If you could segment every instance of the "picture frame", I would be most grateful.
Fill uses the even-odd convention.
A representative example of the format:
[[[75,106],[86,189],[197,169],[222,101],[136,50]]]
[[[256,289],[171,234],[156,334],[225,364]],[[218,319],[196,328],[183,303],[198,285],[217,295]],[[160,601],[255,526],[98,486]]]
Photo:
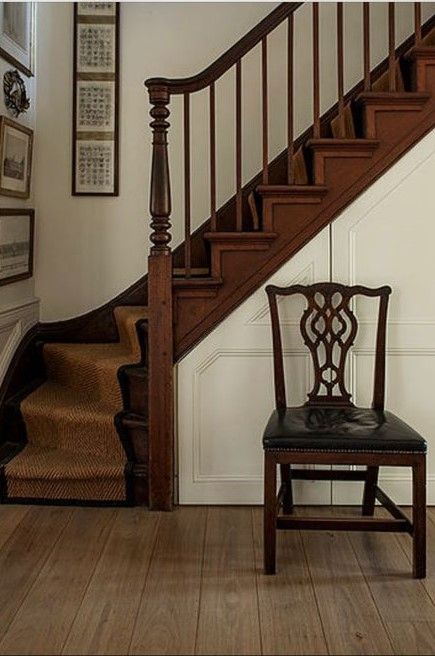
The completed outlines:
[[[73,93],[72,196],[119,196],[119,35],[120,3],[90,2],[79,2],[74,4]]]
[[[28,198],[30,193],[33,147],[33,130],[16,122],[5,116],[0,116],[0,194],[7,196],[21,198]]]
[[[32,77],[34,73],[35,51],[35,36],[36,2],[2,2],[0,5],[0,56],[28,77]]]
[[[6,285],[12,283],[33,277],[34,230],[35,220],[35,214],[33,209],[25,208],[0,208],[0,286]]]

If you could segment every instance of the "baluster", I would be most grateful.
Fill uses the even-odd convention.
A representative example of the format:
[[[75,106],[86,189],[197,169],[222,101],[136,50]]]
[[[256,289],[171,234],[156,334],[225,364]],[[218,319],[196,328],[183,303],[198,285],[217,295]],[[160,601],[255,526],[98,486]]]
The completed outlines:
[[[289,185],[292,185],[294,181],[293,162],[294,149],[293,126],[293,50],[294,48],[293,43],[294,25],[293,14],[290,14],[288,18],[287,47],[287,54],[288,58],[287,65],[287,107],[288,111],[287,118],[287,180]]]
[[[421,3],[419,2],[415,2],[414,5],[415,28],[415,44],[416,46],[420,45],[421,41],[422,34],[421,31]]]
[[[268,184],[268,81],[267,58],[267,37],[262,38],[262,123],[263,145],[263,159],[262,180],[263,184]]]
[[[345,126],[344,103],[344,74],[343,51],[343,4],[339,1],[337,4],[337,75],[338,97],[339,130],[341,139],[345,137]]]
[[[209,105],[210,103],[210,200],[211,222],[211,230],[216,231],[217,227],[216,204],[216,146],[215,123],[215,85],[213,81],[210,85]]]
[[[363,48],[364,70],[364,91],[370,91],[371,87],[370,58],[370,2],[363,2]]]
[[[241,81],[242,72],[241,67],[241,60],[239,60],[236,65],[236,227],[237,231],[242,231],[242,149],[242,101],[241,92],[242,94]]]
[[[314,138],[320,138],[320,91],[319,68],[319,6],[317,2],[314,2],[312,10],[313,28],[313,120],[314,124],[313,129],[313,134]]]
[[[173,427],[174,418],[172,381],[173,373],[172,293],[172,255],[169,243],[171,239],[170,228],[171,198],[167,143],[169,91],[166,86],[149,87],[150,102],[153,106],[150,112],[152,118],[151,127],[153,131],[150,200],[151,226],[152,230],[150,238],[153,244],[148,261],[148,336],[149,432],[148,438],[149,458],[149,507],[156,510],[171,510],[173,500],[173,487],[172,480],[174,444]]]
[[[188,279],[191,274],[191,207],[190,184],[190,98],[189,93],[185,93],[184,96],[184,186],[185,214],[185,245],[184,249],[185,253],[185,275]]]
[[[395,56],[395,2],[388,2],[388,30],[389,52],[389,92],[396,92]]]

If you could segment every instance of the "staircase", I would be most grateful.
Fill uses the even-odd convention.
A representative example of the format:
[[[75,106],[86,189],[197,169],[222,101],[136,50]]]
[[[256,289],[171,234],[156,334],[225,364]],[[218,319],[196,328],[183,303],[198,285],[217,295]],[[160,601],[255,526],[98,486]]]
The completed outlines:
[[[295,140],[293,132],[293,41],[294,15],[302,3],[283,3],[200,75],[183,80],[153,79],[146,81],[152,107],[153,153],[150,205],[152,231],[148,275],[104,307],[75,320],[37,326],[25,338],[15,356],[0,392],[0,423],[1,501],[8,502],[32,501],[59,503],[142,504],[161,509],[171,509],[173,493],[173,364],[188,351],[369,186],[435,125],[435,20],[421,25],[420,3],[415,3],[415,30],[409,40],[395,48],[395,3],[388,4],[388,58],[370,71],[370,5],[365,2],[361,14],[364,69],[361,83],[344,95],[343,5],[337,3],[337,75],[338,101],[324,116],[320,116],[319,5],[312,4],[313,62],[313,125]],[[236,87],[236,195],[221,208],[216,208],[216,81],[234,66]],[[262,78],[262,170],[251,182],[242,187],[242,60],[257,44],[261,44]],[[191,209],[190,97],[194,92],[209,88],[210,217],[192,234]],[[268,34],[286,20],[288,41],[288,143],[284,151],[273,161],[269,159]],[[183,95],[185,242],[172,253],[170,227],[171,201],[168,152],[169,110],[171,95]]]

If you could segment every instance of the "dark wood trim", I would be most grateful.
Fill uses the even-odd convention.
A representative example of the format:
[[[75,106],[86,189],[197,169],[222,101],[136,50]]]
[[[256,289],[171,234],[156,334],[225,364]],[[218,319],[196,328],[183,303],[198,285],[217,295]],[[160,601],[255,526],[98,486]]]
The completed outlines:
[[[313,530],[323,530],[334,531],[338,530],[351,531],[397,532],[403,532],[412,533],[412,526],[408,519],[392,519],[370,518],[372,519],[361,518],[349,519],[349,517],[333,517],[335,518],[315,517],[279,516],[276,521],[276,525],[277,529]]]
[[[73,95],[72,122],[72,179],[71,194],[78,197],[82,196],[101,197],[112,197],[119,196],[119,153],[120,149],[119,140],[120,83],[120,7],[121,3],[117,2],[114,20],[110,20],[110,17],[103,21],[99,20],[100,17],[83,17],[79,20],[77,10],[77,2],[74,2],[73,9]],[[115,24],[115,71],[114,76],[107,77],[106,73],[96,74],[82,74],[81,80],[88,79],[98,81],[113,81],[115,86],[115,93],[114,140],[114,188],[112,192],[82,192],[76,191],[76,150],[79,131],[76,130],[77,118],[77,84],[79,80],[77,69],[77,27],[79,23],[90,23],[90,18],[95,23]]]
[[[200,73],[192,77],[173,79],[160,77],[150,78],[146,80],[145,84],[148,89],[164,85],[171,95],[189,93],[203,89],[219,78],[240,60],[267,35],[272,31],[285,19],[303,4],[301,1],[291,3],[282,3],[214,62]]]
[[[27,272],[0,279],[0,286],[7,285],[22,280],[31,278],[33,274],[34,246],[35,216],[35,210],[28,208],[0,208],[0,217],[5,216],[23,216],[25,215],[29,217],[30,226],[29,233],[29,269]]]

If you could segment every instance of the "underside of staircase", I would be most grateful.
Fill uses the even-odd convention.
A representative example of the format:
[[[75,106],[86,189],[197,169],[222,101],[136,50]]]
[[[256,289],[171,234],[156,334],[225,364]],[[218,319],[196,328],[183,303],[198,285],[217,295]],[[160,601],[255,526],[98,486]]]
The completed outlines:
[[[190,238],[187,263],[185,244],[174,250],[171,280],[172,345],[165,352],[176,362],[290,258],[435,126],[435,27],[429,22],[417,47],[410,40],[395,51],[394,87],[391,91],[391,63],[385,62],[372,71],[370,91],[361,83],[344,97],[341,115],[335,106],[320,120],[320,135],[311,129],[295,141],[291,185],[288,174],[288,150],[268,164],[266,179],[260,174],[203,225]],[[155,317],[166,316],[151,306],[154,288],[145,277],[107,305],[79,318],[55,324],[40,324],[27,334],[15,355],[0,391],[0,497],[3,502],[126,504],[148,504],[150,469],[163,478],[169,474],[163,470],[149,442],[149,408],[152,402],[155,415],[165,412],[164,400],[150,393],[149,358],[149,312]],[[237,204],[241,202],[241,225],[237,226]]]

